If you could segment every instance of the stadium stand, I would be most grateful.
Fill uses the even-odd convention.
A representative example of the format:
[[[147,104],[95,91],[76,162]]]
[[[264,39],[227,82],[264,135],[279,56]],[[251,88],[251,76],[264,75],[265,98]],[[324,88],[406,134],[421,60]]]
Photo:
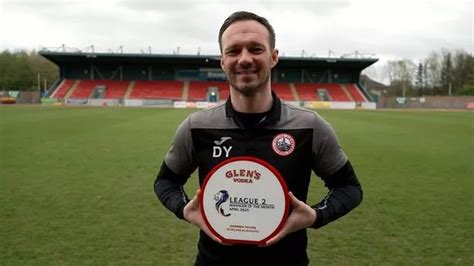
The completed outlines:
[[[69,98],[80,99],[89,99],[96,85],[97,80],[80,80],[78,84],[73,92],[69,97]]]
[[[55,91],[51,96],[51,98],[64,98],[67,93],[73,84],[74,82],[74,80],[68,79],[64,79]]]
[[[317,84],[311,83],[295,83],[295,87],[297,92],[299,96],[302,101],[316,101],[320,100],[318,95],[317,92]]]
[[[229,86],[227,82],[223,81],[193,81],[189,82],[175,81],[145,81],[141,80],[135,81],[102,80],[79,80],[65,79],[60,84],[51,97],[60,99],[62,98],[85,99],[94,98],[94,89],[99,88],[104,88],[104,93],[98,98],[109,99],[157,99],[199,101],[208,101],[208,90],[211,88],[218,88],[219,92],[219,101],[226,100],[229,96]],[[273,83],[272,88],[281,99],[288,101],[302,100],[303,101],[319,101],[323,100],[343,102],[368,102],[367,98],[363,94],[356,84],[320,83]],[[186,95],[184,95],[184,87],[189,84]]]
[[[229,98],[230,92],[229,85],[227,85],[219,88],[220,100],[224,100],[224,101]],[[226,84],[228,84],[227,82]]]
[[[129,98],[133,89],[135,85],[136,81],[130,81],[127,87],[124,98],[127,99]]]
[[[273,83],[272,86],[272,88],[279,97],[284,100],[289,101],[294,101],[295,99],[289,85],[289,83]]]
[[[55,82],[48,91],[47,96],[61,101],[67,104],[97,104],[102,100],[108,104],[115,104],[129,106],[173,104],[174,101],[188,101],[192,102],[203,101],[213,102],[226,100],[230,93],[225,74],[220,67],[220,55],[177,55],[155,54],[151,55],[84,52],[52,51],[45,49],[39,52],[44,57],[59,66],[60,80]],[[372,58],[310,58],[288,57],[282,56],[272,74],[272,89],[285,101],[328,101],[354,103],[359,102],[370,102],[374,100],[367,91],[360,78],[360,72],[379,60]],[[334,106],[345,106],[339,103]]]
[[[181,100],[183,91],[183,81],[149,81],[137,80],[129,98],[132,99],[160,99]]]
[[[193,101],[203,101],[208,99],[207,95],[209,88],[216,87],[218,88],[220,96],[220,100],[225,100],[228,96],[228,86],[229,86],[227,82],[219,81],[211,81],[207,82],[199,81],[192,81],[191,83],[190,81],[189,89],[188,100]]]
[[[71,95],[68,95],[68,97],[76,99],[84,99],[91,98],[91,95],[96,88],[100,87],[104,88],[104,95],[99,98],[110,99],[117,99],[124,98],[130,81],[105,80],[77,80],[78,83],[75,88]],[[63,98],[67,95],[61,91],[59,91],[52,97],[57,98]],[[74,80],[65,80],[71,83],[74,83]]]
[[[351,100],[348,96],[344,91],[341,85],[342,84],[334,84],[325,83],[321,84],[318,84],[317,87],[319,89],[326,89],[329,93],[331,97],[332,101],[337,101],[350,102]]]
[[[368,101],[359,88],[354,84],[323,83],[296,83],[295,87],[301,100],[306,101],[317,101],[324,100],[318,95],[318,91],[327,93],[330,101],[347,102],[368,102]]]
[[[354,84],[349,84],[346,86],[356,102],[366,102],[368,101],[359,88]]]
[[[105,80],[107,81],[100,82],[100,86],[102,84],[106,86],[105,99],[117,99],[124,98],[129,84],[131,82],[127,81]]]

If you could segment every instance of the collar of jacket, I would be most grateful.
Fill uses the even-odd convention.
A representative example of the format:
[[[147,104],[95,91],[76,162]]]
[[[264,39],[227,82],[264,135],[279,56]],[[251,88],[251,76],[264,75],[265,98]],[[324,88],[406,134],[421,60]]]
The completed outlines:
[[[281,112],[281,101],[274,91],[272,89],[272,93],[273,103],[268,116],[265,119],[265,120],[260,123],[259,126],[262,126],[270,123],[276,121],[280,120]],[[237,117],[232,106],[230,95],[228,99],[227,99],[225,108],[226,112],[226,117],[232,117],[236,123],[240,126],[238,127],[243,128],[242,123],[239,122]]]

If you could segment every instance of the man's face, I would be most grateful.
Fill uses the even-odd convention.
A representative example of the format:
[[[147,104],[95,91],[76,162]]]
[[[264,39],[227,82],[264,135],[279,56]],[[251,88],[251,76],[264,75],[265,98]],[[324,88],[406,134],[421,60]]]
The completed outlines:
[[[232,87],[237,91],[245,95],[252,95],[265,89],[270,83],[270,77],[271,69],[278,63],[278,50],[274,49],[272,50],[269,43],[269,33],[265,26],[254,20],[237,21],[230,25],[224,32],[221,39],[222,47],[221,66],[225,73]]]

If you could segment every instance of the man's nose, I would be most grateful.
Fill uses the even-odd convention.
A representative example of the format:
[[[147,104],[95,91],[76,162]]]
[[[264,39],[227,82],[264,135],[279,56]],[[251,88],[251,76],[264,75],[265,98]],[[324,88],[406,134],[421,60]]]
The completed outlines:
[[[251,64],[253,59],[252,55],[247,49],[243,49],[240,56],[239,60],[239,64],[244,66],[247,65]]]

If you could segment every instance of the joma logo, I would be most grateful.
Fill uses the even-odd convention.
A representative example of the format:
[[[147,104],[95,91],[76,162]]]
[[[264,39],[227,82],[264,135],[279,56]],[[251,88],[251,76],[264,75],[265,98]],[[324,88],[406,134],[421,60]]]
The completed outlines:
[[[233,139],[230,137],[221,137],[220,140],[215,140],[214,143],[217,146],[213,146],[213,156],[214,158],[218,158],[225,154],[226,159],[228,157],[232,148],[232,146],[220,146],[222,145],[227,141]]]

